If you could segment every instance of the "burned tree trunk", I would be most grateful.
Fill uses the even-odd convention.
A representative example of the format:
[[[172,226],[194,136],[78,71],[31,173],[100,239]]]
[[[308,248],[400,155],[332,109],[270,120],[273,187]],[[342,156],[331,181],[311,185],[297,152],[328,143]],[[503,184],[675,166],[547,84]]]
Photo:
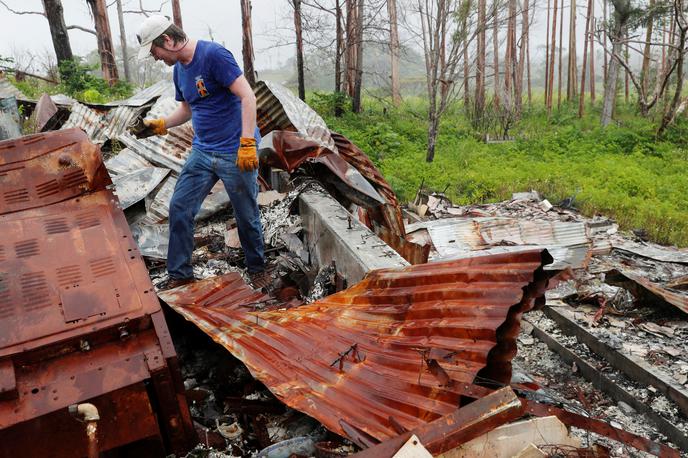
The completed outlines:
[[[590,26],[591,28],[591,20],[593,12],[592,10],[593,6],[593,0],[588,0],[587,12],[586,17],[586,25],[584,39],[584,50],[582,66],[581,81],[581,85],[579,103],[579,111],[578,115],[580,119],[584,113],[585,89],[586,77],[586,72],[588,53],[588,45],[587,47],[588,39],[588,34],[591,33]]]
[[[391,65],[391,80],[392,98],[394,105],[398,105],[401,101],[400,89],[399,72],[400,45],[398,31],[398,25],[396,0],[387,0],[387,5],[389,17],[390,31],[390,43]]]
[[[483,116],[485,105],[485,78],[486,42],[485,38],[486,12],[486,0],[478,0],[477,45],[476,72],[475,95],[475,112],[477,116]]]
[[[335,88],[334,86],[335,98],[334,113],[336,117],[342,116],[343,110],[341,101],[342,85],[342,77],[341,62],[344,51],[344,34],[342,22],[343,20],[340,0],[336,0],[335,5],[336,33],[335,73]]]
[[[567,100],[571,100],[575,98],[577,94],[577,70],[576,47],[576,0],[571,0],[570,11],[569,34],[568,64],[567,79]]]
[[[255,73],[253,64],[254,54],[252,40],[251,11],[251,0],[241,0],[242,28],[242,52],[245,77],[253,88],[256,84],[255,77]]]
[[[615,107],[617,90],[618,74],[623,48],[623,38],[625,35],[626,25],[629,19],[631,10],[631,5],[630,0],[611,0],[614,7],[614,30],[608,36],[612,42],[612,56],[609,62],[604,91],[604,98],[601,117],[601,125],[606,126],[611,122]]]
[[[551,112],[553,95],[554,67],[554,63],[556,52],[555,53],[556,45],[556,36],[557,14],[557,7],[558,5],[557,0],[554,0],[554,7],[552,23],[552,35],[550,40],[552,51],[550,57],[548,81],[548,90],[547,92],[548,96],[547,104],[547,108],[548,116]]]
[[[294,20],[296,40],[297,75],[298,83],[298,95],[301,100],[305,101],[305,90],[304,73],[303,50],[302,28],[301,5],[301,0],[292,0],[294,11]]]
[[[500,84],[499,51],[499,8],[498,0],[494,0],[492,9],[493,19],[493,72],[494,94],[493,98],[495,107],[499,107],[500,103],[500,95],[501,91]]]
[[[183,28],[181,11],[180,2],[179,0],[172,0],[173,21],[175,25],[179,27],[179,28]]]
[[[98,51],[100,56],[103,78],[111,85],[118,81],[118,72],[115,59],[112,42],[112,38],[107,13],[107,6],[104,0],[86,0],[93,14],[98,46]]]
[[[131,81],[131,77],[128,54],[126,37],[123,14],[122,4],[122,0],[116,0],[117,9],[118,15],[118,19],[120,34],[120,43],[122,55],[123,65],[124,72],[126,81]]]
[[[362,85],[363,61],[363,22],[364,0],[357,0],[357,7],[355,35],[356,59],[355,63],[354,78],[352,108],[352,112],[359,113],[361,110]]]
[[[63,9],[61,0],[43,0],[43,4],[46,17],[48,19],[53,45],[55,51],[58,64],[63,61],[73,59],[73,55],[66,25],[64,20]]]

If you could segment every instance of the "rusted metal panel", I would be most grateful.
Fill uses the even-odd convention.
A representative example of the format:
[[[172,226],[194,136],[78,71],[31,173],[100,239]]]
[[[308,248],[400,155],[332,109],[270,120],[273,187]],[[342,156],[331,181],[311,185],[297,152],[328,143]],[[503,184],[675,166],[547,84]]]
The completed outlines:
[[[172,451],[183,452],[191,446],[195,436],[187,406],[172,344],[146,268],[113,193],[104,187],[110,182],[98,149],[78,129],[37,135],[0,143],[0,171],[5,177],[0,183],[0,196],[17,195],[15,184],[24,184],[28,198],[2,207],[0,218],[4,235],[0,249],[0,386],[8,393],[15,384],[14,395],[0,396],[0,438],[14,430],[14,425],[47,421],[46,415],[66,410],[69,405],[91,400],[145,381],[152,381],[155,387],[151,390],[166,443]],[[125,435],[132,430],[126,425],[118,425],[126,443],[139,439],[141,430]],[[137,407],[139,412],[148,411],[151,418],[140,418],[141,422],[156,421],[147,402]],[[65,179],[65,168],[68,173],[78,169],[81,178]],[[51,432],[46,437],[51,441],[62,440]],[[84,429],[80,424],[58,430]],[[101,412],[101,419],[118,412]],[[47,182],[53,187],[39,186]]]
[[[264,81],[259,81],[254,90],[257,101],[257,124],[263,137],[272,131],[289,131],[301,133],[302,138],[313,141],[318,145],[336,153],[337,149],[331,137],[330,131],[322,118],[304,102],[298,98],[288,89],[276,83]]]
[[[637,298],[642,298],[644,297],[669,303],[684,312],[688,314],[688,294],[683,291],[670,289],[661,284],[652,281],[647,278],[629,271],[613,270],[605,274],[605,281],[608,283],[621,286],[627,289]]]
[[[396,424],[410,430],[456,410],[461,391],[455,385],[487,379],[507,384],[511,377],[511,359],[515,353],[521,314],[543,300],[548,277],[541,267],[552,259],[544,250],[412,266],[398,270],[385,269],[372,272],[353,287],[308,305],[279,311],[259,311],[271,298],[249,288],[236,273],[159,293],[160,297],[246,364],[254,376],[261,381],[283,402],[319,420],[329,429],[339,434],[347,434],[339,419],[344,419],[354,429],[381,440],[398,435]]]
[[[53,133],[38,134],[0,142],[0,215],[50,204],[78,196],[87,191],[103,190],[111,182],[101,158],[99,149],[88,141],[87,136],[77,128]]]
[[[83,424],[69,414],[66,408],[41,417],[40,421],[21,423],[0,431],[0,458],[35,457],[69,458],[87,456],[88,444],[83,428]],[[139,383],[90,400],[102,412],[108,412],[112,415],[102,415],[97,427],[98,450],[104,452],[140,439],[160,437],[160,433],[144,383]],[[145,456],[165,456],[164,451],[161,445],[156,451]]]
[[[466,406],[457,409],[453,412],[417,428],[412,431],[391,439],[354,455],[357,458],[376,458],[393,457],[410,435],[416,435],[426,449],[435,455],[446,452],[507,422],[520,417],[523,409],[520,401],[510,387],[504,387]]]
[[[266,165],[283,169],[291,173],[304,162],[308,161],[325,165],[340,181],[329,180],[334,186],[354,202],[367,207],[374,207],[384,203],[384,199],[356,168],[350,165],[339,155],[317,144],[314,140],[305,138],[299,133],[284,131],[274,131],[266,135],[261,145],[260,160]],[[327,181],[326,177],[320,177],[322,181]]]

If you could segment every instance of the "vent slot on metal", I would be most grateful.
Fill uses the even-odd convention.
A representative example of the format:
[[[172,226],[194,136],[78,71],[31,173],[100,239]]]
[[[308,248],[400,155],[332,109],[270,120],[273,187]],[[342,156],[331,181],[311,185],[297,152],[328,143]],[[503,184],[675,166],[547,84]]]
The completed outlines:
[[[7,204],[11,204],[25,202],[29,202],[29,195],[28,190],[24,188],[20,188],[12,191],[8,191],[4,193],[4,199]]]
[[[57,276],[58,282],[61,287],[69,286],[73,286],[81,282],[83,278],[81,274],[79,265],[72,265],[68,266],[64,266],[57,269]]]
[[[51,302],[50,291],[44,272],[33,272],[31,273],[23,274],[20,279],[23,303],[27,310],[34,310],[50,306]]]
[[[115,264],[111,257],[107,257],[105,258],[101,258],[89,261],[89,262],[93,276],[98,277],[109,275],[116,271]]]
[[[17,258],[25,258],[33,256],[39,254],[39,244],[37,239],[32,239],[28,240],[22,241],[15,243],[15,252]]]
[[[78,169],[65,173],[62,178],[65,187],[75,187],[88,182],[86,175],[84,173],[83,169],[79,168]]]
[[[5,249],[3,245],[0,245],[0,262],[1,262],[6,260]]]
[[[50,235],[62,233],[69,232],[70,228],[67,222],[66,218],[56,218],[50,219],[45,221],[45,227],[46,233]]]
[[[100,222],[96,213],[94,211],[82,213],[76,216],[76,221],[79,228],[83,230],[92,227],[99,226]]]
[[[0,273],[0,318],[4,318],[8,317],[12,315],[14,311],[13,303],[10,297],[10,292],[8,276],[6,273]]]
[[[43,198],[51,195],[56,194],[60,191],[59,185],[56,179],[52,179],[52,180],[36,185],[36,191],[39,197]]]

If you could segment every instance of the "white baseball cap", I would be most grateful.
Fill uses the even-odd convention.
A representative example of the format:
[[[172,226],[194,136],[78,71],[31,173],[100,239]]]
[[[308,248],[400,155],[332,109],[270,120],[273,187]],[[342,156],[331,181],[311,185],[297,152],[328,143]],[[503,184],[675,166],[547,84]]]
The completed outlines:
[[[169,18],[159,15],[152,15],[145,19],[138,28],[137,36],[140,46],[138,54],[138,59],[143,59],[150,55],[150,51],[153,41],[165,32],[173,23]]]

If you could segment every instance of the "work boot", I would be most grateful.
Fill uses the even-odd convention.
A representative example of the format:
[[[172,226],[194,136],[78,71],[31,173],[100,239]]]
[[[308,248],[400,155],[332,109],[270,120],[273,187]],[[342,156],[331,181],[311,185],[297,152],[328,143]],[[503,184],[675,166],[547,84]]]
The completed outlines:
[[[170,277],[165,281],[159,284],[156,288],[159,290],[167,290],[176,288],[196,281],[197,280],[195,277],[185,278],[178,278]]]
[[[273,279],[271,274],[271,270],[266,269],[261,271],[253,272],[248,272],[249,283],[254,289],[263,290],[269,290]]]

